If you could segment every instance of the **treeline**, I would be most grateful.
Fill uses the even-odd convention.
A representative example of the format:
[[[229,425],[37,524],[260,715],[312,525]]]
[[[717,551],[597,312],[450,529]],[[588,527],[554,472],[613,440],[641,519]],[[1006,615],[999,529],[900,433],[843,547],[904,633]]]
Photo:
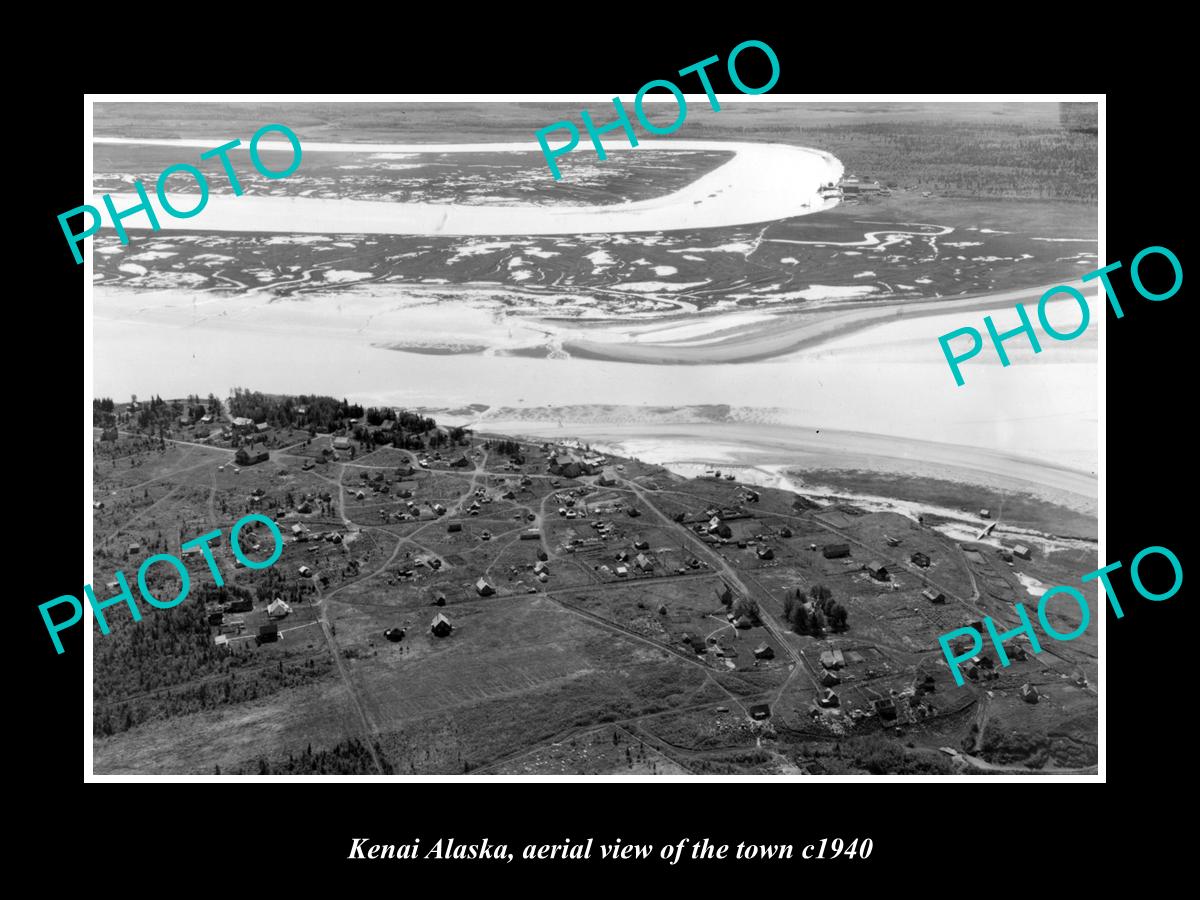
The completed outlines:
[[[809,129],[815,144],[834,154],[846,165],[847,173],[872,174],[903,187],[932,191],[944,196],[1019,199],[1052,199],[1096,202],[1098,194],[1097,138],[1084,133],[1011,125],[957,125],[940,127],[931,123],[897,123],[893,122]]]
[[[517,441],[506,439],[501,439],[497,440],[490,440],[484,443],[485,449],[494,450],[499,454],[511,457],[523,457],[523,449],[521,444]]]
[[[377,741],[370,746],[356,738],[351,738],[330,749],[313,752],[311,744],[299,755],[288,754],[287,760],[271,760],[261,757],[253,763],[224,774],[295,775],[341,775],[380,774],[371,754],[372,746],[384,774],[394,774],[393,767],[383,754]],[[213,774],[222,774],[218,766]]]
[[[794,595],[790,593],[784,598],[784,616],[796,633],[819,637],[823,635],[827,628],[836,633],[848,630],[848,612],[843,605],[833,600],[831,591],[823,585],[818,584],[812,586],[806,598],[801,588],[796,589]]]
[[[357,440],[372,448],[390,443],[400,448],[418,450],[447,440],[438,432],[436,420],[408,410],[372,407],[365,409],[358,404],[321,395],[272,395],[235,387],[228,408],[232,415],[282,428],[305,428],[314,435],[319,431],[332,432],[346,430]]]
[[[927,190],[944,196],[1005,199],[1046,199],[1096,202],[1098,194],[1098,155],[1096,134],[1087,128],[1057,128],[1053,126],[999,121],[995,123],[912,120],[805,125],[803,120],[767,122],[756,116],[740,128],[724,123],[696,121],[695,136],[777,135],[780,139],[829,151],[845,165],[847,174],[867,176],[908,189]]]
[[[229,404],[229,411],[232,416],[249,418],[255,422],[265,422],[274,427],[306,426],[315,429],[335,430],[344,427],[351,418],[361,419],[365,413],[362,406],[326,396],[312,395],[289,396],[267,394],[242,388],[234,388]],[[304,413],[299,412],[300,407],[304,407]]]

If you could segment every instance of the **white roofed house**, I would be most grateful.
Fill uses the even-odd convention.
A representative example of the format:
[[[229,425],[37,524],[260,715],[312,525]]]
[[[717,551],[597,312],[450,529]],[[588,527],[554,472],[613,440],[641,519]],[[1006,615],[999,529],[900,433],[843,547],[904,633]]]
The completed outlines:
[[[290,606],[280,598],[276,597],[274,601],[268,605],[267,610],[268,616],[275,618],[281,618],[287,616],[292,611]]]

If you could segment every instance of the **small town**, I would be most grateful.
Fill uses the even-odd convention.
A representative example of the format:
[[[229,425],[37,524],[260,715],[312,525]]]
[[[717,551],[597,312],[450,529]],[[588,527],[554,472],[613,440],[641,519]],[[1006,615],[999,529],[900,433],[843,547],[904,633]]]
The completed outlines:
[[[967,686],[957,688],[938,647],[938,635],[991,618],[1010,627],[1027,579],[1061,584],[1064,571],[1085,571],[1086,550],[1043,558],[1028,543],[985,544],[952,540],[926,521],[744,484],[712,467],[694,480],[573,442],[530,441],[442,426],[416,411],[361,407],[328,397],[285,397],[238,390],[230,397],[95,401],[95,577],[135,567],[151,553],[174,553],[194,568],[192,597],[137,624],[113,610],[112,636],[96,643],[95,746],[97,771],[402,774],[753,773],[1086,771],[1096,765],[1094,728],[1046,737],[1047,718],[1086,723],[1095,708],[1095,635],[1032,654],[1018,640],[1005,644],[1013,664],[1002,668],[990,646],[961,667]],[[228,553],[215,556],[225,584],[215,587],[197,547],[182,551],[183,542],[254,512],[267,515],[283,529],[283,556],[267,570],[251,570]],[[157,567],[149,578],[156,595],[174,596],[171,568]],[[978,509],[982,537],[997,534],[994,510]],[[263,528],[248,549],[270,551],[271,539]]]

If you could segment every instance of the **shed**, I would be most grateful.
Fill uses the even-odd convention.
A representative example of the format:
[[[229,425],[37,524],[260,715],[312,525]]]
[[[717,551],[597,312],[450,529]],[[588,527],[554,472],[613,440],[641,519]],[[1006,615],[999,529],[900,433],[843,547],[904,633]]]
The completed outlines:
[[[887,569],[883,564],[877,561],[872,561],[864,567],[870,576],[875,579],[881,581],[886,581],[890,578]]]
[[[849,544],[842,543],[837,544],[831,544],[823,546],[822,553],[825,559],[833,559],[847,557],[851,555]]]
[[[454,627],[446,616],[439,612],[432,621],[430,628],[431,633],[437,637],[446,637],[451,633]]]
[[[833,707],[838,707],[840,703],[838,696],[831,688],[826,688],[818,701],[820,706],[828,708]]]
[[[876,712],[882,721],[894,721],[897,717],[897,712],[895,700],[889,697],[873,700],[873,705]]]

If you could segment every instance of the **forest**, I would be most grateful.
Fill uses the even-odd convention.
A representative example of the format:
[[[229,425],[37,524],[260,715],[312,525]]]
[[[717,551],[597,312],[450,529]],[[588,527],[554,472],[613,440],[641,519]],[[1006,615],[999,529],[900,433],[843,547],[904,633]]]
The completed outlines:
[[[214,645],[204,605],[254,597],[250,590],[231,585],[203,584],[180,606],[144,615],[140,623],[110,615],[111,634],[94,642],[93,696],[94,700],[93,733],[101,737],[124,731],[151,719],[165,718],[255,699],[321,678],[331,670],[332,662],[326,649],[302,659],[277,659],[265,664],[254,653],[232,653]],[[286,594],[285,601],[295,603],[303,599],[297,591]]]

